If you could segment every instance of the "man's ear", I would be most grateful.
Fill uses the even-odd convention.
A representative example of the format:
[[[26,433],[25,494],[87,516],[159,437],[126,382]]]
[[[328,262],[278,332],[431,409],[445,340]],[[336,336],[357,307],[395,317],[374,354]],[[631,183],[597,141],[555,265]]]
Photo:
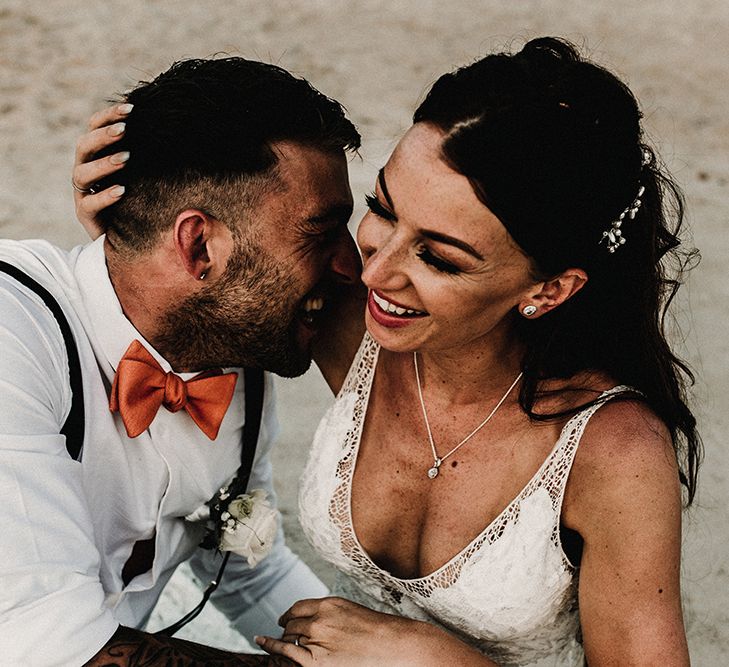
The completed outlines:
[[[179,214],[176,219],[173,231],[173,239],[176,252],[187,273],[196,280],[203,280],[214,272],[222,272],[226,264],[230,248],[229,244],[224,242],[225,249],[217,242],[221,236],[226,236],[226,240],[232,240],[229,230],[214,217],[198,209],[187,209]]]
[[[540,284],[537,291],[522,301],[519,306],[519,311],[528,318],[534,319],[561,305],[575,294],[586,284],[588,277],[584,270],[577,268],[570,268]]]

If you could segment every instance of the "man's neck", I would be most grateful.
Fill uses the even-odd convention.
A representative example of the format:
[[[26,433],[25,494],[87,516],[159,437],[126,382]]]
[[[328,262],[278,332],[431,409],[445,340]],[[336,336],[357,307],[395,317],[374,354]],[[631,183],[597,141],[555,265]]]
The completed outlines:
[[[184,297],[170,269],[175,264],[166,257],[164,247],[138,256],[128,257],[117,251],[107,239],[104,244],[104,249],[109,277],[125,316],[147,341],[154,344],[161,323],[166,315],[171,304]],[[164,350],[157,350],[164,355]]]

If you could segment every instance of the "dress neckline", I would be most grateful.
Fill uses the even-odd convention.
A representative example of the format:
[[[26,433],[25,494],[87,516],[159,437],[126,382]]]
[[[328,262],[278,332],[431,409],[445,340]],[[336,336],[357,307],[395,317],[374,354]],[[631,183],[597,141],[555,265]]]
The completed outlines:
[[[555,443],[538,468],[513,499],[467,544],[443,564],[430,573],[418,577],[401,578],[380,567],[371,557],[360,541],[353,522],[352,509],[352,484],[357,464],[360,445],[370,400],[372,387],[379,358],[380,346],[366,331],[363,346],[370,345],[374,347],[374,354],[371,367],[367,371],[367,375],[361,385],[363,391],[356,401],[363,402],[361,418],[356,427],[357,431],[353,439],[352,452],[352,462],[344,482],[346,486],[346,515],[354,546],[364,560],[383,575],[401,584],[412,585],[435,578],[450,567],[477,543],[483,540],[486,534],[519,502],[525,499],[545,469],[559,450],[565,444],[577,421],[583,417],[586,412],[597,409],[602,403],[591,405],[572,416],[564,425]],[[628,388],[623,385],[618,385],[602,392],[595,401],[599,401],[609,395]],[[562,549],[563,558],[568,567],[572,570],[576,569],[565,556]]]

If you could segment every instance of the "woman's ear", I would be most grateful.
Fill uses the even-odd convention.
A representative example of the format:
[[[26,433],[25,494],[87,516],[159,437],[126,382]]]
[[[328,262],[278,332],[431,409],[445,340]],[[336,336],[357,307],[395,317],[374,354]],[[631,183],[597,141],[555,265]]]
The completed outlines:
[[[519,306],[520,313],[526,317],[532,319],[539,317],[562,304],[574,295],[586,284],[588,277],[584,270],[577,268],[570,268],[552,278],[537,285],[538,290],[521,302]]]
[[[228,229],[218,220],[210,215],[198,209],[187,209],[179,214],[175,222],[173,233],[174,246],[178,256],[187,273],[196,280],[204,280],[214,274],[218,275],[224,271],[233,244],[232,235]]]

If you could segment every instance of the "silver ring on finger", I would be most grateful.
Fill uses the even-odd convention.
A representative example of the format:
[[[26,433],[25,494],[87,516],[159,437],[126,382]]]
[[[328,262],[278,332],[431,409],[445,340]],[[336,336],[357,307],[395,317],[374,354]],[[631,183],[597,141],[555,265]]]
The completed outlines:
[[[73,189],[82,194],[96,194],[96,191],[93,187],[83,188],[77,185],[73,179],[71,179],[71,182]]]

